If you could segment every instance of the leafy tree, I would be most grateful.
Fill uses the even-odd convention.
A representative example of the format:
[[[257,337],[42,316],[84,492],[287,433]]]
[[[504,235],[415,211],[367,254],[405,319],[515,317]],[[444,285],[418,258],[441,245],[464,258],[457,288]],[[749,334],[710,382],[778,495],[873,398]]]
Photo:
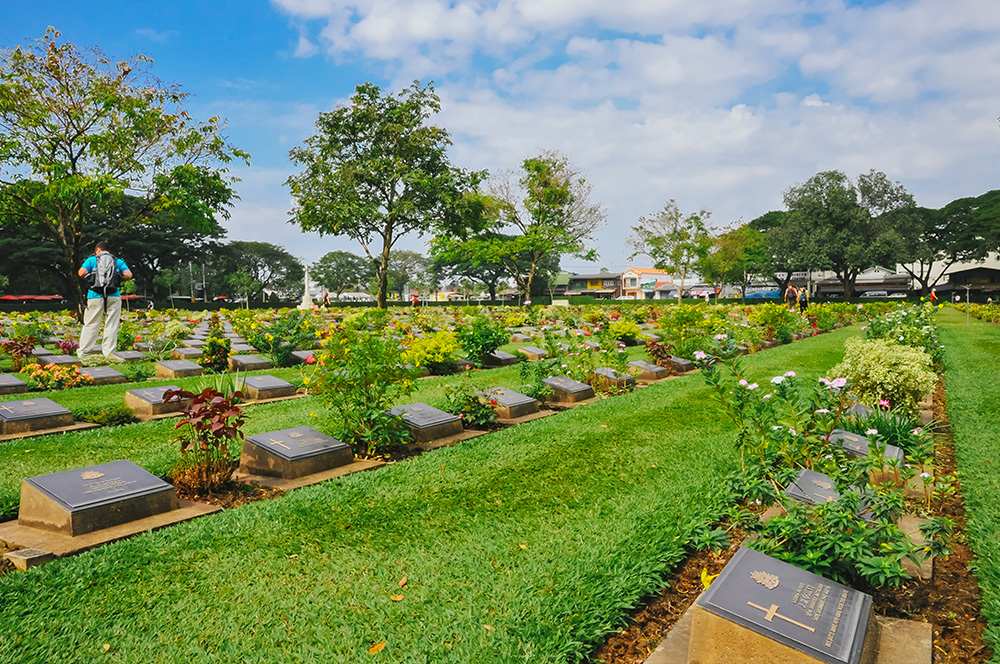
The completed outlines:
[[[872,170],[853,181],[839,171],[820,172],[802,184],[791,187],[784,195],[784,202],[789,211],[782,232],[788,232],[799,241],[792,253],[811,268],[833,270],[843,285],[845,300],[851,296],[857,276],[861,271],[878,264],[894,265],[906,255],[906,238],[912,236],[916,220],[914,199],[901,184],[892,182],[881,172]]]
[[[1000,190],[993,190],[979,196],[963,198],[952,201],[940,209],[916,208],[915,213],[914,236],[907,239],[908,249],[902,267],[920,283],[922,294],[926,295],[944,275],[945,271],[957,262],[982,261],[990,251],[1000,248],[1000,242],[989,242],[991,227],[1000,230]]]
[[[818,256],[818,249],[814,246],[805,251],[801,247],[812,239],[809,234],[803,234],[802,229],[792,224],[787,211],[770,211],[750,222],[749,226],[760,233],[761,242],[755,243],[748,256],[747,271],[752,274],[766,275],[777,284],[780,293],[784,293],[791,279],[793,272],[808,269],[812,266],[811,261],[818,264],[821,260]]]
[[[630,258],[645,254],[652,259],[656,268],[663,270],[675,278],[679,278],[677,302],[681,301],[685,281],[692,269],[709,251],[712,241],[704,222],[710,216],[710,212],[704,210],[684,216],[672,198],[661,211],[648,217],[640,217],[638,226],[632,227],[633,234],[628,237],[626,242],[634,251]]]
[[[226,207],[235,195],[223,165],[237,158],[247,161],[250,155],[228,144],[221,134],[225,124],[216,116],[203,123],[196,122],[182,105],[188,95],[174,85],[165,86],[149,73],[151,60],[142,54],[114,63],[97,49],[79,50],[74,44],[60,41],[60,33],[50,27],[42,38],[25,46],[4,51],[0,63],[0,228],[24,225],[39,228],[45,241],[55,247],[66,272],[67,295],[81,315],[85,304],[82,282],[73,276],[94,238],[85,238],[85,225],[94,215],[106,209],[127,191],[145,201],[131,221],[158,209],[177,224],[194,228],[210,226],[216,214],[226,215]]]
[[[502,263],[485,256],[480,261],[462,250],[463,242],[453,242],[448,236],[435,237],[431,242],[431,270],[440,280],[457,279],[469,279],[482,284],[488,290],[491,300],[495,300],[497,290],[504,282],[507,271]]]
[[[262,287],[261,283],[253,278],[246,266],[241,266],[237,270],[226,277],[226,282],[231,289],[236,293],[245,294],[245,308],[249,308],[249,304],[252,293],[259,293]]]
[[[390,260],[388,278],[389,290],[398,296],[398,300],[402,301],[407,286],[412,283],[416,285],[427,287],[426,279],[428,268],[427,260],[420,253],[407,250],[395,250],[390,253]]]
[[[217,288],[224,288],[223,284],[229,284],[228,277],[243,268],[251,279],[257,285],[249,290],[250,297],[258,296],[265,289],[278,291],[285,294],[297,294],[301,292],[304,279],[304,266],[283,247],[266,242],[232,241],[217,250],[214,255],[212,266],[213,281]]]
[[[592,186],[563,154],[553,151],[523,160],[519,173],[505,172],[490,180],[488,196],[466,197],[466,209],[470,214],[464,228],[442,228],[434,241],[438,246],[434,251],[437,256],[462,256],[474,267],[500,264],[527,299],[534,291],[533,284],[545,262],[569,254],[591,261],[597,258],[597,251],[586,246],[595,231],[605,220],[603,205],[591,201]],[[478,225],[469,225],[469,219],[480,221]]]
[[[698,262],[697,268],[704,280],[716,288],[716,301],[718,301],[718,291],[726,284],[740,284],[743,298],[750,275],[749,269],[751,253],[762,240],[758,232],[746,225],[741,225],[712,238],[712,245],[709,250]]]
[[[370,261],[346,251],[333,251],[326,254],[312,266],[312,274],[316,282],[328,290],[334,292],[337,298],[349,288],[355,288],[369,280],[372,275],[372,266]]]
[[[426,123],[429,117],[440,110],[440,101],[431,84],[424,86],[417,82],[395,95],[384,94],[378,86],[368,83],[357,86],[350,105],[320,114],[316,124],[317,133],[289,153],[292,161],[304,170],[286,180],[295,201],[291,223],[322,234],[345,235],[359,241],[367,256],[377,263],[378,307],[385,308],[390,266],[390,252],[400,237],[411,232],[426,232],[434,222],[443,222],[459,214],[463,192],[476,187],[483,174],[469,173],[451,166],[445,150],[451,143],[447,130]],[[380,248],[370,246],[377,239],[382,243]]]

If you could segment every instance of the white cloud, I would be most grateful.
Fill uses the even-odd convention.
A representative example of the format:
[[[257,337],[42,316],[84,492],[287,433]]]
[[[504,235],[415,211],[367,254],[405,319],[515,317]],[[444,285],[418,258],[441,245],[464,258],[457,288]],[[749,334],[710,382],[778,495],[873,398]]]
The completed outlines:
[[[852,176],[876,167],[910,188],[921,205],[936,206],[995,187],[994,171],[1000,158],[1000,99],[995,82],[1000,74],[1000,16],[993,0],[891,0],[870,8],[847,7],[842,0],[617,0],[273,0],[298,25],[305,26],[302,38],[335,56],[347,55],[391,72],[390,90],[404,86],[415,77],[437,79],[445,111],[434,121],[448,128],[454,137],[453,160],[467,168],[507,169],[544,149],[560,149],[585,171],[609,211],[609,227],[599,235],[604,255],[623,261],[622,239],[630,224],[675,197],[683,209],[709,208],[717,225],[780,208],[782,191],[822,170],[840,169]],[[301,111],[271,109],[265,116],[281,116],[294,142],[309,133],[316,106]]]

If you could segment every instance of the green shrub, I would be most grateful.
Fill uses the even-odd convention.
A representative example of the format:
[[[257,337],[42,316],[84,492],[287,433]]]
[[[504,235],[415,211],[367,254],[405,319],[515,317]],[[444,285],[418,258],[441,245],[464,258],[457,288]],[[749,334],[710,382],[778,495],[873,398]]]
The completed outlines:
[[[933,390],[936,380],[931,357],[921,350],[882,339],[869,340],[851,339],[846,342],[845,359],[828,373],[829,377],[846,377],[852,391],[864,404],[873,405],[887,401],[891,407],[911,412],[915,411],[917,402]]]
[[[458,341],[455,334],[447,329],[422,337],[413,337],[409,347],[403,354],[404,360],[419,368],[426,367],[436,374],[450,373],[454,359],[454,354],[458,347]]]
[[[99,424],[103,426],[116,426],[134,423],[138,421],[131,409],[123,405],[110,407],[83,407],[72,411],[75,420]]]
[[[446,411],[462,418],[463,428],[485,428],[497,420],[497,414],[491,407],[491,399],[473,386],[469,379],[469,372],[465,371],[461,382],[446,389],[445,394],[447,402]]]
[[[485,357],[507,343],[509,337],[504,329],[484,318],[477,318],[469,325],[463,326],[458,329],[457,336],[458,342],[470,360],[478,366],[483,366]]]
[[[641,329],[637,323],[632,320],[627,320],[623,318],[612,322],[608,326],[607,331],[607,335],[614,340],[632,344],[636,342],[641,331]]]
[[[188,338],[192,331],[191,327],[178,320],[171,320],[166,324],[165,331],[166,336],[174,340],[179,340]]]
[[[303,381],[328,401],[333,419],[334,435],[354,447],[356,454],[376,455],[409,441],[410,437],[401,419],[387,414],[386,410],[398,399],[409,394],[413,389],[416,372],[406,366],[402,349],[396,340],[385,333],[375,333],[349,327],[335,330],[324,342],[324,349],[317,352],[313,375]]]

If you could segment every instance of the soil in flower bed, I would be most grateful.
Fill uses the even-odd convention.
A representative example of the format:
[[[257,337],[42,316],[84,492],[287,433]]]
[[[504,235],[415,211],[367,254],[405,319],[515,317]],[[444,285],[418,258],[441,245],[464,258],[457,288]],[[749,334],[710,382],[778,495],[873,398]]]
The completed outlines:
[[[949,517],[954,523],[955,540],[952,544],[953,555],[946,559],[935,559],[933,580],[929,582],[907,581],[898,588],[859,588],[873,595],[875,612],[880,615],[934,624],[933,662],[937,664],[984,663],[992,656],[993,650],[985,645],[982,635],[986,625],[980,613],[980,592],[975,578],[968,568],[973,559],[972,551],[965,543],[965,512],[960,488],[940,506],[934,505],[936,513]],[[701,578],[703,568],[711,575],[718,574],[742,543],[742,536],[732,538],[729,549],[718,554],[706,551],[689,556],[663,591],[634,612],[629,626],[620,632],[613,634],[592,653],[589,662],[605,664],[642,664],[704,589]],[[934,414],[937,421],[936,460],[939,475],[949,475],[956,471],[943,385],[939,382],[934,395]]]
[[[283,491],[276,489],[267,489],[244,483],[230,481],[223,489],[212,491],[205,491],[194,488],[184,483],[175,483],[176,492],[179,498],[194,501],[212,504],[227,509],[258,501],[271,499],[282,495]],[[232,471],[236,468],[238,462],[232,462]]]

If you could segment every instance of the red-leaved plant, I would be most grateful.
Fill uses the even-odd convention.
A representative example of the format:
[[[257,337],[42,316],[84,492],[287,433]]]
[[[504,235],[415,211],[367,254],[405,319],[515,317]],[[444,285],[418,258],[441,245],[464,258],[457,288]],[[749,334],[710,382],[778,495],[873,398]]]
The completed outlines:
[[[241,391],[225,394],[213,388],[206,388],[197,394],[183,390],[171,390],[164,394],[165,400],[179,399],[186,402],[181,410],[184,417],[174,428],[185,428],[175,441],[181,445],[181,461],[170,474],[175,486],[192,494],[208,493],[225,488],[229,482],[235,465],[229,454],[234,443],[242,443],[243,437],[241,429],[244,423],[243,409],[234,402],[244,397]]]

